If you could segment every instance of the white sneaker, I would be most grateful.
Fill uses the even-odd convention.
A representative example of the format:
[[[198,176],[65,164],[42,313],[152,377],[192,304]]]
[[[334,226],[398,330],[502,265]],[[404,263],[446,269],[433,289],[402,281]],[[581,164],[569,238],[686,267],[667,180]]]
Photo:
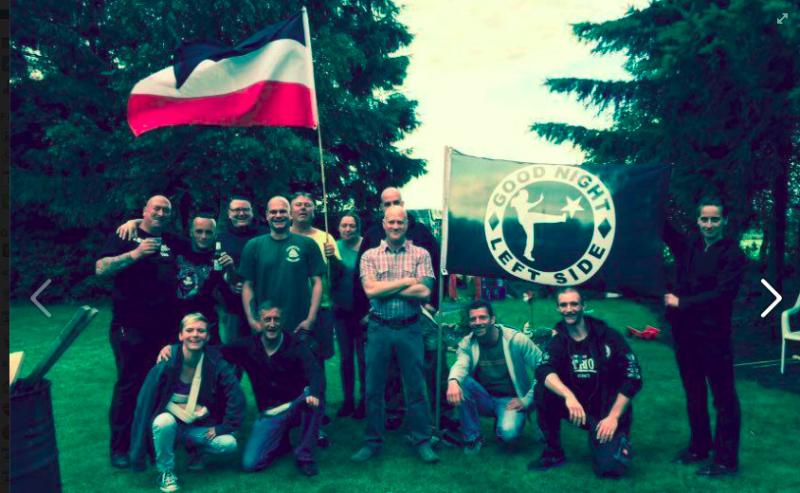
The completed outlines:
[[[161,491],[167,493],[178,491],[180,488],[177,477],[172,471],[165,471],[160,474],[159,486]]]

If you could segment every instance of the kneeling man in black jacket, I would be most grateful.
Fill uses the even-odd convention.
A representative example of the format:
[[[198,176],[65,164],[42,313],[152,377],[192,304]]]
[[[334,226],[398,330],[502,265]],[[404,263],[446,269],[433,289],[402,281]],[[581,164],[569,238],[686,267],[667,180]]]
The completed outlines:
[[[596,473],[601,476],[622,474],[630,459],[630,448],[627,440],[632,420],[630,401],[642,386],[640,366],[636,357],[620,334],[606,325],[603,321],[584,315],[584,305],[580,292],[574,288],[565,288],[557,294],[557,306],[563,318],[555,327],[556,333],[543,351],[542,360],[536,371],[537,389],[536,405],[539,425],[545,437],[546,447],[539,459],[529,464],[529,470],[545,470],[559,465],[566,461],[560,438],[560,420],[566,419],[589,432],[589,441]]]

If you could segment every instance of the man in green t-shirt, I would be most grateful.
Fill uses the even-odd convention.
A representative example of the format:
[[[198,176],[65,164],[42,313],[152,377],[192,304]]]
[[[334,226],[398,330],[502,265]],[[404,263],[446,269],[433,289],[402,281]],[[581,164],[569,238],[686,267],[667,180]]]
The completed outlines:
[[[265,300],[270,300],[282,309],[285,329],[305,336],[313,330],[322,294],[322,278],[325,274],[325,266],[319,249],[313,239],[290,233],[289,204],[288,199],[278,195],[268,201],[266,218],[270,226],[270,233],[253,238],[244,247],[238,272],[244,279],[242,291],[242,302],[251,330],[261,331],[255,307]]]

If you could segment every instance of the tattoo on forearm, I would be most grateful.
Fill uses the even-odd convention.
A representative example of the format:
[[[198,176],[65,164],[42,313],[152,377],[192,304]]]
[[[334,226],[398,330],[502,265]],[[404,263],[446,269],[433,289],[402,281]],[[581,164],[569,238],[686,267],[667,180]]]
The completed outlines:
[[[96,275],[101,276],[107,276],[115,273],[134,263],[134,260],[130,252],[114,257],[106,257],[101,259],[96,262]]]

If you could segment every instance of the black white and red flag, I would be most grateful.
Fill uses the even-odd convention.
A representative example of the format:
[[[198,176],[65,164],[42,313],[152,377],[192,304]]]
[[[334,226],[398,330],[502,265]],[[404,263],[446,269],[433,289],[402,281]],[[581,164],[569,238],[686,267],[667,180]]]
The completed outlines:
[[[214,43],[184,43],[175,54],[172,66],[163,69],[138,82],[132,90],[128,103],[128,124],[136,136],[159,127],[179,125],[263,126],[286,126],[316,128],[318,124],[314,79],[307,17],[304,10],[289,19],[262,29],[247,39],[232,47]]]

